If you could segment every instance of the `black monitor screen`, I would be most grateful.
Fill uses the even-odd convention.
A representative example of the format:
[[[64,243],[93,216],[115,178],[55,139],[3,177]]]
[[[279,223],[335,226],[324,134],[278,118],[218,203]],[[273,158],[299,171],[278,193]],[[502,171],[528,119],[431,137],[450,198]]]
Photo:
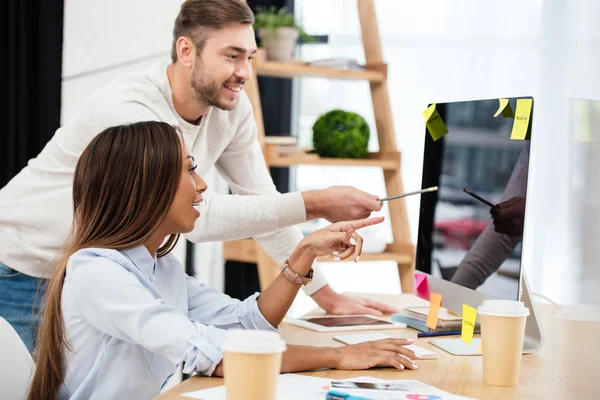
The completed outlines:
[[[509,99],[509,108],[494,118],[500,104],[499,99],[483,100],[437,104],[436,107],[449,132],[435,142],[429,131],[426,132],[423,168],[422,188],[438,186],[440,191],[421,195],[416,269],[501,299],[518,300],[521,259],[521,245],[523,234],[531,131],[532,107],[525,139],[513,132],[514,114],[519,118],[522,113],[524,103],[520,100],[517,111],[517,98]]]

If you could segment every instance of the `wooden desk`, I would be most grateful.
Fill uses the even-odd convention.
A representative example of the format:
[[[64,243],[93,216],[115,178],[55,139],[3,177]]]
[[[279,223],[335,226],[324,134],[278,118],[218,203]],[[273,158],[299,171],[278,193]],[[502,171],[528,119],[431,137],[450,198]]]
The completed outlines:
[[[426,338],[416,338],[417,331],[410,329],[380,331],[391,336],[414,338],[417,345],[431,349],[439,353],[439,360],[422,360],[417,362],[419,369],[415,371],[400,371],[393,369],[379,369],[364,371],[347,371],[329,370],[303,373],[307,375],[337,379],[347,378],[367,375],[384,379],[414,379],[452,393],[479,399],[600,399],[600,323],[571,321],[563,319],[559,312],[549,305],[538,305],[538,311],[545,337],[545,344],[537,354],[523,356],[519,386],[506,388],[483,385],[482,376],[482,362],[479,356],[465,357],[453,356],[429,344]],[[318,333],[294,326],[283,324],[281,328],[283,338],[290,344],[312,345],[337,347],[342,345],[332,339],[333,333]],[[180,394],[225,384],[221,378],[192,377],[157,398],[162,400],[187,399]],[[412,295],[369,295],[369,297],[402,307],[428,303]]]

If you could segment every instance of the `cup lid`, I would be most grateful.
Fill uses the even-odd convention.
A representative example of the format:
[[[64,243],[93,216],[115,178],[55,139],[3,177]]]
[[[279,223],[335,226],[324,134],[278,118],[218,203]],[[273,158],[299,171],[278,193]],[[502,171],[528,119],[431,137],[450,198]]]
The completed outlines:
[[[286,350],[286,345],[285,341],[281,339],[279,333],[263,330],[229,329],[221,346],[222,351],[257,354],[265,354],[282,352]]]
[[[506,300],[485,300],[483,304],[477,308],[480,315],[484,315],[508,317],[517,317],[528,316],[530,313],[529,309],[525,307],[523,302]]]

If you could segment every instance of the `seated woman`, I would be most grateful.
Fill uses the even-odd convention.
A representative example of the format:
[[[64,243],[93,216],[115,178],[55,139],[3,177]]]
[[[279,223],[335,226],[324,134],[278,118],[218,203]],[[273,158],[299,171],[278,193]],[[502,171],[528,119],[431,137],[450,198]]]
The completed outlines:
[[[184,373],[223,376],[221,343],[227,329],[234,327],[249,329],[276,330],[292,303],[300,286],[282,272],[264,292],[239,301],[199,283],[185,273],[180,263],[170,254],[180,233],[191,232],[199,213],[195,207],[201,200],[207,184],[195,173],[194,161],[176,128],[162,122],[142,122],[105,129],[89,144],[78,161],[74,176],[73,194],[74,220],[71,235],[55,267],[54,276],[48,286],[37,348],[37,366],[28,399],[149,399],[159,394],[162,386],[175,371],[178,363],[184,362]],[[289,345],[283,356],[282,373],[320,368],[365,369],[376,366],[392,366],[400,369],[416,367],[400,353],[413,359],[414,353],[402,346],[412,342],[402,339],[390,339],[339,348],[325,348]],[[289,257],[287,275],[309,277],[315,257],[338,252],[340,258],[359,257],[363,240],[354,230],[381,222],[383,217],[333,224],[304,238]]]

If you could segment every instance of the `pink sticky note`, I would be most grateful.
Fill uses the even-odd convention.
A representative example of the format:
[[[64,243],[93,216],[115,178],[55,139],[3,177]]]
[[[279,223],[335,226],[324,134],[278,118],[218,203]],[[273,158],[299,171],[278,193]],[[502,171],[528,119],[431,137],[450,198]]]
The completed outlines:
[[[422,273],[416,273],[415,275],[414,273],[415,283],[415,294],[419,297],[426,300],[429,300],[429,292],[427,280],[427,275]]]
[[[416,288],[417,287],[419,287],[422,283],[424,280],[425,282],[427,277],[426,274],[420,273],[415,273],[414,275]]]

